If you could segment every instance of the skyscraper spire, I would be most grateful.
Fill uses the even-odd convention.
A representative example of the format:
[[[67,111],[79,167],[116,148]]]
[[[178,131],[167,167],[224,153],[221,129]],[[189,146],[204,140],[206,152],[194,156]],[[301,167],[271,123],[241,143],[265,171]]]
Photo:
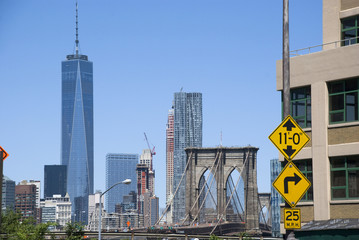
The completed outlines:
[[[78,46],[79,42],[78,37],[78,3],[76,0],[76,42],[75,40],[76,46],[76,56],[78,56]]]

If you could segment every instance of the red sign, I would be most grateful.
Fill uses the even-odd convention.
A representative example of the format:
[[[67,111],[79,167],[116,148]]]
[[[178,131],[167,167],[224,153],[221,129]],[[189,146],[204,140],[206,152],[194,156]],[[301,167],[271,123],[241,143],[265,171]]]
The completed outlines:
[[[9,156],[7,152],[0,146],[0,151],[2,152],[3,156],[3,161]]]

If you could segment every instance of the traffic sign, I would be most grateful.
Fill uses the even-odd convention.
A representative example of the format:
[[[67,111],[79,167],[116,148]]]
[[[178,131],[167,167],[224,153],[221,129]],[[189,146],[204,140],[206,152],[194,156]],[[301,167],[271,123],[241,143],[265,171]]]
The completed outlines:
[[[288,203],[291,207],[295,207],[298,202],[304,195],[311,185],[310,181],[306,178],[300,170],[295,166],[293,162],[288,162],[279,175],[273,183],[273,187],[277,190]]]
[[[307,143],[310,139],[307,135],[289,114],[282,122],[271,134],[269,138],[272,142],[279,150],[284,156],[284,157],[290,161]]]
[[[284,208],[284,225],[285,229],[300,229],[301,227],[301,214],[300,209],[294,208]]]
[[[3,161],[9,156],[7,152],[0,146],[0,151],[2,151],[3,157]]]

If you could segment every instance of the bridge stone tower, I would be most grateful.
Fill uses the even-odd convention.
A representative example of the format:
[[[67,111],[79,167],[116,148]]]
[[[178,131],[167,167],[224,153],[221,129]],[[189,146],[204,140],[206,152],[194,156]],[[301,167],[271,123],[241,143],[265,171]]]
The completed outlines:
[[[251,231],[259,231],[259,215],[258,198],[257,175],[257,168],[256,157],[258,149],[250,146],[241,148],[237,147],[226,148],[228,147],[204,148],[186,148],[188,166],[186,170],[186,211],[187,219],[191,221],[199,218],[198,212],[200,207],[198,199],[201,190],[200,187],[200,180],[203,174],[208,170],[210,170],[214,176],[217,184],[217,220],[222,216],[222,220],[226,220],[227,191],[226,186],[227,181],[231,173],[236,169],[243,174],[241,174],[244,181],[245,203],[245,212],[244,217],[246,230]]]

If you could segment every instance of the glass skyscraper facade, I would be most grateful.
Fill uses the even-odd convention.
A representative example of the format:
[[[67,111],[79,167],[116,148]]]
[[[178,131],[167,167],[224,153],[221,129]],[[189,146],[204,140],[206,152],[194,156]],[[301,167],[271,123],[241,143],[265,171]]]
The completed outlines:
[[[184,149],[187,147],[202,147],[202,93],[191,93],[179,92],[174,94],[173,108],[174,110],[174,138],[173,161],[173,190],[174,198],[172,204],[172,219],[173,223],[180,222],[185,216],[185,181],[184,177],[180,185],[181,178],[186,166],[186,154]],[[176,188],[180,184],[177,193],[175,194]]]
[[[59,194],[63,197],[66,195],[67,191],[67,167],[64,165],[45,165],[44,168],[44,198],[51,197],[55,194]]]
[[[131,179],[131,184],[122,184],[113,188],[106,194],[105,199],[105,205],[106,211],[110,213],[115,212],[115,205],[123,202],[123,196],[127,195],[132,191],[137,192],[137,181],[136,166],[139,161],[139,154],[134,154],[110,153],[106,155],[106,189],[110,188],[113,185],[126,179]]]
[[[4,211],[8,208],[12,210],[16,209],[15,208],[15,181],[12,180],[5,176],[3,176],[2,187],[2,204],[1,206],[3,211],[6,212]]]
[[[72,214],[75,221],[87,223],[88,203],[88,195],[93,194],[94,180],[94,171],[93,167],[94,163],[93,115],[93,63],[89,61],[86,55],[80,55],[76,53],[75,55],[68,55],[66,60],[62,62],[62,135],[61,158],[61,164],[67,166],[67,188],[72,204]]]
[[[278,192],[272,185],[272,184],[278,176],[282,169],[281,168],[281,162],[278,161],[278,159],[274,159],[270,160],[270,166],[271,186],[271,214],[272,232],[272,236],[275,237],[280,237],[280,222],[281,220],[280,205],[282,198]]]

